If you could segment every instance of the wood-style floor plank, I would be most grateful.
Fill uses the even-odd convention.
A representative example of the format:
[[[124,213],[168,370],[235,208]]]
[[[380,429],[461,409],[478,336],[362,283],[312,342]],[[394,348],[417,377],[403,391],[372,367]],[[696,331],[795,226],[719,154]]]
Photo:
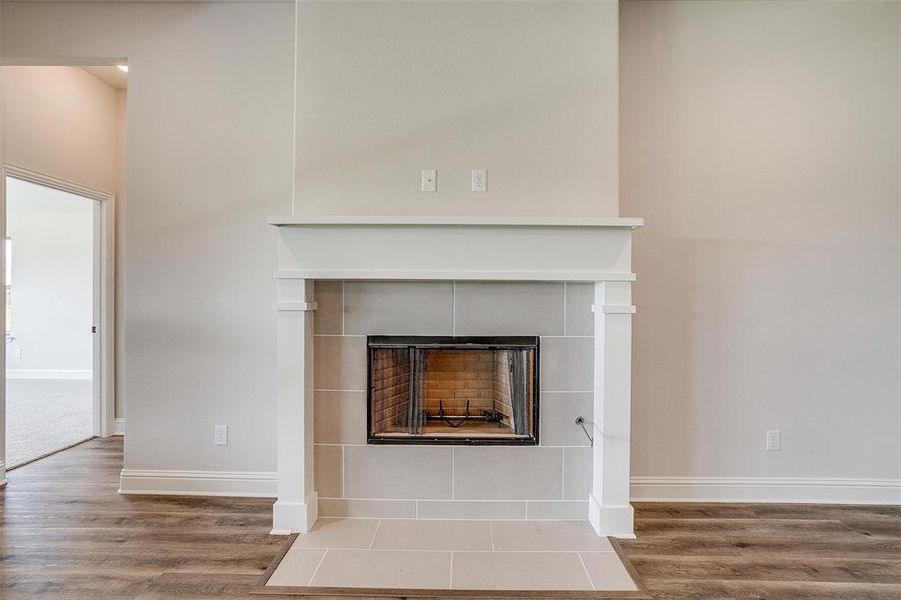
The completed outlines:
[[[0,492],[0,598],[6,600],[43,598],[88,599],[251,598],[265,569],[285,544],[286,538],[269,535],[272,500],[263,499],[117,495],[118,478],[122,465],[122,438],[94,440],[10,472],[8,488]],[[636,503],[636,540],[621,540],[621,549],[654,598],[819,598],[901,599],[901,507],[697,503],[693,504]]]
[[[901,506],[851,506],[783,504],[688,504],[636,503],[636,540],[622,540],[621,546],[651,594],[660,598],[888,598],[901,599]]]
[[[12,471],[8,476],[9,484],[0,494],[0,599],[39,598],[105,599],[110,598],[247,598],[258,585],[262,573],[286,541],[285,537],[270,535],[272,499],[147,496],[121,496],[117,493],[123,455],[121,438],[96,439]]]

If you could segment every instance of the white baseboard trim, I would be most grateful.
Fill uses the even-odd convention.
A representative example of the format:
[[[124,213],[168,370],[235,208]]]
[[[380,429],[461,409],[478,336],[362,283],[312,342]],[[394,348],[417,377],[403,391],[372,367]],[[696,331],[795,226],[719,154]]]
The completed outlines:
[[[116,418],[114,419],[112,435],[120,436],[124,436],[125,424],[125,418]]]
[[[93,376],[92,370],[38,369],[8,369],[6,372],[6,379],[30,379],[69,380],[90,380]]]
[[[901,504],[901,479],[798,478],[710,477],[642,477],[631,477],[630,496],[631,501],[692,502],[736,502],[791,503],[869,504]]]
[[[185,471],[155,470],[135,470],[123,469],[120,475],[120,494],[158,495],[232,496],[237,497],[277,497],[277,472]]]
[[[803,478],[689,477],[631,477],[631,501],[690,502],[816,503],[847,504],[901,504],[901,480],[891,479]],[[248,497],[277,497],[277,472],[132,470],[122,469],[119,494],[225,496]],[[116,434],[123,420],[116,419]]]
[[[630,504],[623,505],[605,506],[590,492],[589,497],[589,521],[596,533],[600,536],[608,536],[626,539],[634,539],[634,509]]]
[[[314,491],[308,495],[304,503],[279,500],[273,504],[273,524],[272,535],[288,535],[292,533],[308,533],[318,518],[318,494]]]

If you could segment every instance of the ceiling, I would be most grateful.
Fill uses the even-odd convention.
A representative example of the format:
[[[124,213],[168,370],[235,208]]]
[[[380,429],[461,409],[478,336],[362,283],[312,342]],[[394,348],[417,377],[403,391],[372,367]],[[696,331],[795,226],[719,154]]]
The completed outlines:
[[[126,89],[128,76],[116,66],[84,66],[83,69],[100,79],[112,87],[118,89]]]

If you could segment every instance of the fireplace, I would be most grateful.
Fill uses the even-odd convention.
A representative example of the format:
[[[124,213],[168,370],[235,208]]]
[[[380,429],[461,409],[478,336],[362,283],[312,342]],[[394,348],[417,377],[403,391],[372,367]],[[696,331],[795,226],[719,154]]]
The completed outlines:
[[[535,337],[439,337],[417,336],[368,336],[368,440],[370,444],[505,444],[538,445],[539,396],[538,391],[539,339]]]
[[[278,229],[277,297],[278,499],[273,508],[273,532],[309,532],[319,515],[333,517],[491,519],[589,519],[598,535],[633,536],[633,517],[629,497],[632,294],[631,241],[640,219],[593,217],[566,218],[426,217],[312,217],[297,215],[271,219]],[[506,373],[511,389],[519,381],[524,392],[513,398],[505,414],[496,382],[467,387],[465,382],[489,380],[457,366],[492,365],[494,377],[517,348],[522,377]],[[421,390],[443,390],[435,381],[456,382],[461,394],[435,399]],[[376,380],[373,375],[390,360],[398,368],[391,379]],[[593,444],[574,421],[582,415]],[[525,330],[536,338],[461,337],[521,335]],[[542,404],[539,443],[538,401]]]

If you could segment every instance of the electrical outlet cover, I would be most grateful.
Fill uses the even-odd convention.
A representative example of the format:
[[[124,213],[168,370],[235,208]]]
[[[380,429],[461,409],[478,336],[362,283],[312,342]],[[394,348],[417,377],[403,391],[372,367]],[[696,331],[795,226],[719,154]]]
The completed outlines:
[[[781,451],[781,430],[767,430],[766,435],[766,451]]]
[[[473,169],[471,173],[471,190],[474,192],[483,192],[487,191],[487,169]]]
[[[421,192],[437,192],[437,170],[431,169],[426,170],[422,170],[421,175]]]
[[[214,445],[226,446],[228,443],[228,425],[216,425],[214,428]]]

